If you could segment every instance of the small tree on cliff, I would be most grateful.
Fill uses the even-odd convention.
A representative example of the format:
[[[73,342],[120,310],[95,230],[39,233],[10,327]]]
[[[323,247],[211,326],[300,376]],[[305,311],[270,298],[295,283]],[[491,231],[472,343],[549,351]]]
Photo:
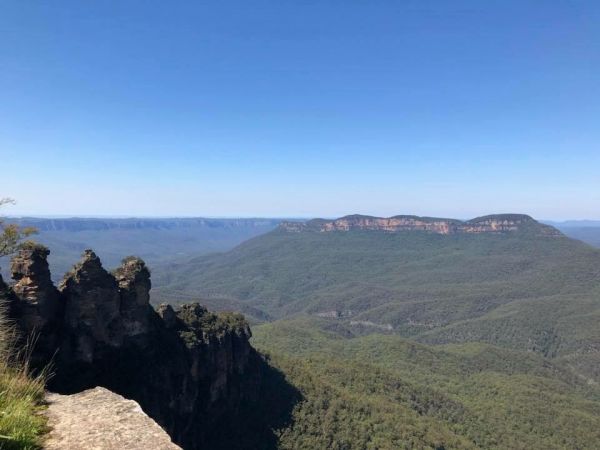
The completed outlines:
[[[0,218],[0,257],[9,255],[17,251],[21,246],[31,242],[24,240],[29,236],[36,233],[36,229],[32,227],[21,227],[16,224],[8,224]],[[15,204],[14,200],[9,198],[0,198],[0,207],[9,204]]]

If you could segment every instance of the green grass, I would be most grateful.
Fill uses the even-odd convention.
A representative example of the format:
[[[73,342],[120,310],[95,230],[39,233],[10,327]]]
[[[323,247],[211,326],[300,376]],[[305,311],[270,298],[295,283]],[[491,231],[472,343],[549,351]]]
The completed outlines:
[[[23,370],[12,368],[1,364],[0,369],[0,449],[33,449],[40,448],[42,436],[45,431],[46,421],[40,413],[40,406],[43,398],[44,386],[43,379],[33,379]]]
[[[45,381],[44,374],[34,378],[28,373],[27,366],[22,355],[15,354],[12,344],[13,331],[3,318],[3,311],[0,309],[0,450],[14,450],[37,449],[41,447],[43,436],[46,430],[46,419],[41,413]]]

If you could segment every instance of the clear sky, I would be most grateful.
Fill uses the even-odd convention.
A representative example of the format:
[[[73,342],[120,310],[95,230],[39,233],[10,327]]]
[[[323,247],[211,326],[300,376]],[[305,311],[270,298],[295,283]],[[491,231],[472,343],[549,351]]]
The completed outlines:
[[[524,212],[543,219],[600,218],[600,1],[553,1],[306,0],[174,1],[125,0],[103,1],[43,1],[3,0],[0,7],[0,196],[14,197],[19,204],[3,211],[7,214],[157,216],[335,216],[352,213],[381,215],[418,214],[465,218],[495,212]]]

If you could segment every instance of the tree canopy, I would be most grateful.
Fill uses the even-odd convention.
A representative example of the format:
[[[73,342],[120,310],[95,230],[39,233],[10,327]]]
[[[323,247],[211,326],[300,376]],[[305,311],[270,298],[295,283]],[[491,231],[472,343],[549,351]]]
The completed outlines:
[[[25,239],[35,233],[36,233],[36,229],[32,227],[21,227],[15,224],[6,223],[5,221],[0,218],[0,257],[9,255],[17,251],[23,245],[30,242]],[[14,200],[10,198],[0,198],[0,208],[8,204],[15,204]]]

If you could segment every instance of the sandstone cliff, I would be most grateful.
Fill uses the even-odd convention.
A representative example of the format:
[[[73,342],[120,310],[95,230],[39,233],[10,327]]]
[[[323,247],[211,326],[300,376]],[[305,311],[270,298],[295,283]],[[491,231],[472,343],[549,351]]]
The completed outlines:
[[[297,222],[281,222],[280,229],[291,232],[314,231],[323,232],[359,230],[392,232],[413,231],[420,231],[446,235],[455,234],[502,233],[524,231],[530,231],[549,236],[561,236],[560,232],[552,227],[539,223],[529,216],[517,214],[499,214],[476,218],[468,221],[462,221],[454,219],[450,219],[410,216],[397,216],[385,218],[357,215],[347,216],[333,220],[317,219],[311,220],[305,223]]]
[[[265,422],[266,415],[247,418],[248,411],[264,409],[266,382],[274,374],[263,359],[249,344],[250,330],[243,316],[231,313],[214,314],[197,304],[185,305],[177,310],[163,304],[156,312],[149,302],[151,283],[149,270],[140,258],[128,257],[114,273],[107,272],[96,255],[90,249],[65,277],[57,289],[51,282],[47,261],[48,250],[41,246],[29,246],[13,258],[11,269],[15,283],[11,290],[0,279],[0,289],[10,301],[10,310],[24,334],[38,336],[33,353],[33,365],[41,368],[51,362],[54,374],[49,383],[49,389],[61,393],[76,393],[97,386],[102,386],[139,403],[145,412],[162,426],[176,443],[187,449],[212,448],[254,448],[257,444],[266,449],[274,440],[271,425]]]

